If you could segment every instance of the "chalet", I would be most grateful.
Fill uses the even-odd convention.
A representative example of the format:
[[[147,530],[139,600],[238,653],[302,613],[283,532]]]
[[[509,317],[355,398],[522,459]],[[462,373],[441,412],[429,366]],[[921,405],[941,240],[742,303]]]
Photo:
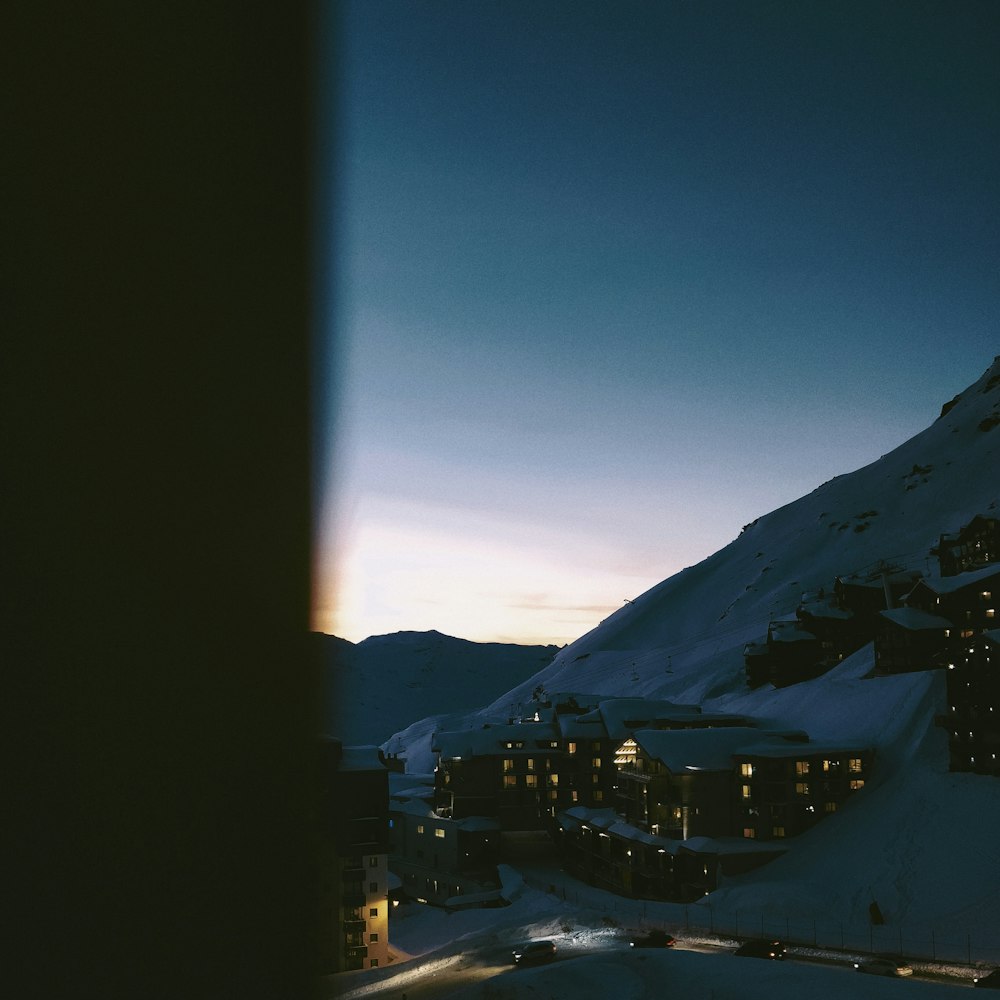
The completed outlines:
[[[326,973],[377,967],[388,963],[388,800],[388,773],[381,751],[374,747],[344,747],[340,740],[326,738],[320,743],[321,817],[319,856],[324,875],[320,904],[320,969]]]
[[[402,791],[391,796],[389,808],[390,824],[390,869],[400,878],[404,897],[452,908],[502,904],[497,866],[500,844],[500,825],[498,820],[484,817],[472,817],[456,820],[441,818],[432,809],[433,788]]]
[[[720,874],[737,875],[765,863],[787,850],[785,840],[809,829],[863,787],[873,759],[871,750],[810,743],[805,732],[763,732],[744,725],[717,730],[639,730],[622,744],[616,757],[619,784],[616,810],[578,807],[558,813],[558,838],[568,868],[585,880],[613,891],[640,897],[690,901],[714,890]]]
[[[953,576],[971,570],[981,568],[991,563],[1000,561],[1000,519],[978,515],[957,533],[951,534],[942,534],[935,552],[938,556],[941,577]]]
[[[596,706],[579,714],[559,710],[562,705],[582,706],[585,696],[563,699],[559,694],[539,703],[535,713],[538,721],[486,726],[482,730],[435,733],[432,749],[438,753],[434,804],[435,812],[442,817],[458,819],[475,815],[498,818],[504,831],[531,831],[551,828],[557,811],[578,805],[599,807],[613,806],[618,774],[613,760],[619,746],[636,728],[671,729],[722,727],[743,723],[742,717],[721,713],[704,713],[696,706],[654,700],[602,697]]]
[[[861,628],[867,620],[869,634],[875,630],[875,618],[879,612],[898,605],[906,594],[910,592],[922,575],[918,570],[905,570],[881,563],[870,569],[859,573],[836,577],[834,590],[838,606],[854,613]]]
[[[946,678],[949,711],[944,721],[949,734],[950,770],[1000,776],[1000,647],[1000,630],[990,630],[967,639],[949,653]]]
[[[575,805],[591,805],[597,808],[614,805],[618,776],[615,759],[619,747],[635,731],[641,729],[666,730],[719,728],[744,723],[743,717],[722,713],[703,713],[700,707],[650,699],[618,698],[603,699],[595,710],[576,717],[564,716],[558,722],[565,752],[559,808],[569,808]]]
[[[617,755],[618,787],[617,810],[626,821],[651,833],[683,841],[692,836],[730,836],[735,828],[735,803],[733,797],[733,754],[741,747],[764,738],[759,730],[748,727],[733,727],[720,730],[656,731],[644,730],[637,732],[621,746]]]
[[[838,810],[848,798],[863,787],[870,771],[873,753],[870,749],[816,743],[773,739],[744,747],[734,757],[737,784],[738,824],[744,838],[755,840],[778,840],[803,834],[823,818]]]
[[[744,644],[743,653],[747,683],[751,690],[770,682],[770,667],[769,648],[765,638]]]
[[[943,665],[942,659],[954,632],[951,622],[945,618],[914,607],[901,607],[880,612],[875,638],[875,674],[880,675],[895,674],[936,668]]]
[[[432,748],[438,755],[438,765],[435,771],[434,811],[440,816],[453,819],[480,816],[496,818],[505,830],[543,830],[549,801],[556,802],[563,758],[559,730],[551,723],[529,723],[485,726],[478,730],[434,733]]]
[[[905,600],[907,605],[918,608],[947,619],[958,632],[958,638],[964,639],[985,630],[995,628],[1000,622],[996,611],[1000,590],[1000,564],[995,564],[950,576],[919,580]]]
[[[819,666],[823,653],[821,642],[812,632],[806,630],[796,617],[770,622],[765,640],[746,644],[743,651],[748,685],[753,688],[768,682],[781,687],[814,677],[823,671]]]
[[[873,632],[871,620],[854,612],[850,608],[842,607],[834,594],[822,591],[803,593],[796,615],[803,629],[815,636],[820,644],[820,658],[815,667],[817,676],[827,671],[872,640]]]

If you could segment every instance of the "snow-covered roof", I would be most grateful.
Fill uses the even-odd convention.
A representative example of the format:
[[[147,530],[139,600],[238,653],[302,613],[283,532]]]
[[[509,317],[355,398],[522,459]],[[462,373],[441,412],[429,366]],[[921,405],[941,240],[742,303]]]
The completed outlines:
[[[670,701],[636,698],[619,698],[601,701],[599,710],[609,736],[614,739],[626,737],[639,726],[648,726],[657,721],[667,722],[699,715],[701,710],[697,705],[680,705]]]
[[[559,715],[556,723],[561,733],[564,738],[601,738],[607,733],[599,713],[595,712],[583,716]]]
[[[487,890],[482,892],[465,894],[449,897],[445,900],[443,905],[447,907],[459,908],[469,906],[479,906],[489,902],[497,901],[503,898],[501,888]]]
[[[738,854],[780,854],[786,852],[791,845],[786,841],[771,840],[767,841],[737,837],[726,837],[712,838],[699,836],[690,838],[679,843],[679,849],[698,854],[708,854],[720,856],[726,856]]]
[[[463,759],[500,753],[525,754],[537,752],[539,742],[550,742],[558,740],[560,735],[553,723],[524,723],[520,724],[487,726],[482,729],[434,733],[432,749],[447,758]],[[506,747],[507,743],[515,744],[521,742],[523,747]]]
[[[568,829],[578,829],[584,824],[588,824],[596,828],[606,830],[621,820],[613,808],[595,808],[584,806],[575,806],[558,814],[558,818],[562,826]]]
[[[392,796],[389,802],[389,813],[403,814],[420,817],[428,817],[434,815],[431,805],[421,799],[399,798]]]
[[[699,836],[678,840],[651,834],[616,817],[611,809],[598,810],[585,807],[574,807],[569,810],[559,813],[557,818],[562,828],[577,831],[586,824],[600,831],[625,840],[654,847],[667,854],[674,855],[685,850],[692,853],[725,856],[737,854],[781,854],[788,850],[787,842],[769,841],[764,842],[737,837],[724,837],[714,838]]]
[[[922,631],[947,629],[953,627],[950,621],[917,608],[907,607],[902,607],[881,611],[880,615],[895,624],[909,631]]]
[[[635,733],[632,738],[645,753],[661,762],[674,774],[690,771],[727,771],[733,768],[733,755],[746,746],[763,742],[766,737],[758,730],[747,727],[723,727],[710,729],[662,730],[643,730]]]
[[[558,820],[563,829],[578,830],[585,824],[598,830],[624,839],[657,847],[667,853],[674,854],[680,842],[672,839],[651,834],[633,825],[626,822],[611,809],[598,809],[582,806],[577,806],[558,814]]]
[[[941,595],[953,593],[966,587],[971,586],[995,579],[1000,579],[1000,564],[994,563],[982,568],[962,573],[953,576],[925,578],[917,582],[917,586],[923,586],[936,595]]]
[[[807,599],[803,594],[803,600],[799,607],[801,612],[814,618],[822,619],[845,620],[851,619],[855,615],[852,611],[839,607],[834,598],[828,597],[821,598],[815,597]]]
[[[772,622],[769,628],[769,637],[772,642],[791,642],[816,641],[816,636],[802,628],[798,620],[789,620]]]
[[[769,741],[763,741],[743,747],[733,756],[742,757],[790,758],[801,758],[819,755],[837,757],[853,753],[869,752],[871,748],[826,741],[791,742],[786,739],[779,738]]]

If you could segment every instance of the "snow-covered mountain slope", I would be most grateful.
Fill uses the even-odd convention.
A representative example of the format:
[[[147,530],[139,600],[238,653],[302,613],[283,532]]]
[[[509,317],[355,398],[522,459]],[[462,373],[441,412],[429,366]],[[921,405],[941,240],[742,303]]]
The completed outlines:
[[[868,644],[821,678],[777,690],[770,685],[748,691],[742,653],[745,642],[764,638],[770,620],[793,615],[805,591],[830,590],[836,579],[882,564],[937,575],[937,559],[931,554],[942,533],[956,532],[978,514],[994,515],[1000,508],[1000,356],[978,381],[942,408],[942,414],[927,429],[869,466],[831,480],[806,496],[753,522],[728,546],[649,590],[560,652],[551,663],[472,715],[419,719],[386,745],[405,748],[409,770],[428,771],[434,766],[429,742],[435,728],[478,728],[488,718],[510,716],[512,704],[527,704],[534,689],[655,697],[753,716],[763,725],[806,730],[814,739],[862,742],[875,748],[877,765],[868,786],[839,813],[799,838],[785,856],[714,891],[705,905],[865,921],[873,897],[892,922],[987,924],[1000,934],[1000,859],[993,844],[1000,825],[1000,780],[948,771],[947,734],[933,722],[944,709],[944,677],[936,671],[872,678],[873,650]]]
[[[526,698],[539,682],[549,690],[574,690],[663,697],[682,702],[697,702],[742,688],[744,681],[742,649],[745,642],[765,637],[769,620],[793,615],[804,591],[833,588],[834,579],[885,563],[936,575],[936,561],[930,553],[942,533],[956,531],[978,514],[995,513],[1000,507],[1000,356],[978,381],[942,408],[945,412],[927,429],[870,465],[824,483],[810,494],[754,521],[728,546],[647,591],[561,651],[548,668],[496,701],[493,708]]]
[[[370,637],[357,644],[338,637],[314,632],[312,639],[319,655],[326,700],[323,722],[325,732],[337,736],[349,744],[376,744],[414,719],[433,713],[470,712],[486,699],[522,682],[552,660],[559,647],[472,642],[435,632],[408,632]]]

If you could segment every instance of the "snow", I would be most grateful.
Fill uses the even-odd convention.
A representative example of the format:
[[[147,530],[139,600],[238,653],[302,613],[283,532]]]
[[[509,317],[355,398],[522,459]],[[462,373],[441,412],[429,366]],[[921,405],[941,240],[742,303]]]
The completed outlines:
[[[747,874],[731,878],[689,911],[705,924],[781,921],[890,952],[901,944],[907,954],[1000,963],[1000,855],[995,846],[1000,826],[1000,779],[948,772],[947,732],[935,722],[947,709],[942,670],[876,678],[870,643],[819,678],[780,689],[767,685],[747,691],[742,649],[766,634],[771,621],[793,617],[804,593],[830,592],[837,578],[883,570],[891,576],[921,575],[941,586],[933,550],[942,535],[1000,509],[1000,429],[978,429],[1000,401],[1000,358],[928,429],[867,467],[831,480],[801,499],[759,518],[726,547],[647,591],[503,692],[484,682],[479,709],[465,709],[448,700],[446,688],[425,719],[400,673],[378,688],[386,717],[414,720],[382,744],[388,750],[405,749],[408,771],[433,771],[432,741],[436,730],[468,730],[472,740],[486,722],[533,714],[532,692],[592,691],[587,709],[612,697],[648,698],[751,718],[761,730],[804,730],[814,745],[874,748],[874,762],[863,789],[808,833],[787,841],[785,854]],[[652,983],[670,983],[671,993],[739,998],[800,996],[805,989],[823,997],[914,996],[931,989],[940,998],[958,987],[886,981],[841,970],[686,953],[631,955],[624,949],[621,956],[598,954],[475,984],[463,996],[500,996],[516,978],[519,996],[657,996]],[[426,911],[392,923],[391,945],[413,955],[441,945],[458,951],[478,934],[499,942],[549,936],[561,944],[608,935],[598,912],[583,905],[596,892],[550,867],[534,873],[537,881],[565,885],[566,901],[529,888],[508,908],[447,914]],[[684,908],[652,903],[645,907],[677,923]],[[637,902],[607,896],[603,913],[610,913]],[[886,925],[872,928],[868,908],[875,901]],[[385,731],[374,717],[368,741]]]
[[[582,903],[563,901],[559,873],[548,891],[526,885],[508,908],[449,911],[417,904],[404,905],[394,912],[390,925],[391,951],[396,959],[386,968],[330,977],[328,995],[349,1000],[380,996],[447,997],[457,1000],[540,997],[549,1000],[588,1000],[602,996],[640,1000],[667,995],[739,1000],[800,1000],[804,992],[830,1000],[880,1000],[893,997],[947,1000],[971,984],[972,970],[939,962],[911,962],[918,975],[952,976],[950,982],[902,981],[858,974],[851,965],[861,952],[815,947],[789,948],[789,960],[777,962],[738,958],[731,954],[739,940],[755,935],[750,928],[737,938],[687,925],[682,907],[662,903],[660,912],[591,888]],[[509,951],[527,940],[553,940],[560,960],[540,967],[512,968]],[[669,950],[634,950],[627,946],[632,934],[653,926],[665,928],[677,938],[677,946]],[[488,955],[486,977],[471,983],[461,972],[478,953]]]
[[[945,619],[917,608],[909,607],[887,609],[879,613],[881,616],[909,631],[922,631],[935,630],[940,631],[951,627],[951,623]]]

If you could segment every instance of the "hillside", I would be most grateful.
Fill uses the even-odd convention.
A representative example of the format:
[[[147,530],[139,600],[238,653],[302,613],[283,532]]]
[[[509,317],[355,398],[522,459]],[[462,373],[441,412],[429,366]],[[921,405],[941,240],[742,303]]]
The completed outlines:
[[[499,643],[476,643],[435,632],[404,632],[370,637],[356,644],[335,636],[314,633],[312,639],[317,648],[326,696],[323,719],[325,732],[355,744],[377,744],[417,717],[438,713],[470,712],[485,699],[519,685],[553,659],[558,646],[528,646]],[[398,692],[399,697],[385,698],[386,691]]]
[[[878,773],[850,808],[801,837],[786,856],[713,892],[711,905],[807,915],[820,912],[858,921],[874,897],[892,923],[989,922],[1000,932],[1000,860],[993,845],[1000,822],[1000,780],[947,772],[946,736],[932,721],[944,708],[944,678],[932,672],[869,679],[873,648],[866,646],[823,677],[779,690],[767,685],[750,693],[745,683],[743,644],[764,637],[770,619],[793,615],[804,592],[831,588],[836,578],[882,564],[935,576],[938,568],[931,552],[941,536],[1000,506],[1000,356],[978,381],[946,405],[927,429],[872,464],[824,483],[810,494],[754,521],[730,545],[647,591],[559,653],[549,665],[485,705],[477,715],[446,720],[449,728],[480,726],[484,717],[510,715],[510,704],[527,702],[534,687],[701,702],[707,709],[745,712],[771,724],[804,728],[815,737],[863,740],[877,748]],[[406,747],[410,770],[430,770],[429,739],[442,720],[423,719],[395,737],[392,745]],[[961,851],[949,849],[959,835]]]

